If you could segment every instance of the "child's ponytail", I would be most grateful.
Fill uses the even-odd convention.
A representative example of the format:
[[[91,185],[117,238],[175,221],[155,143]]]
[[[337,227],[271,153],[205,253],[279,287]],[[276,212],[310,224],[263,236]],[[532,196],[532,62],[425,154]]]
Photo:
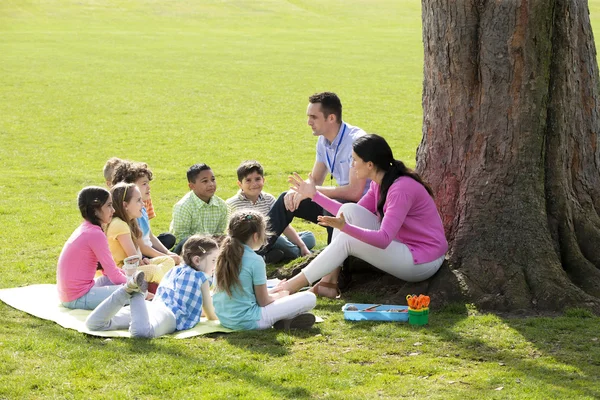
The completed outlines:
[[[217,260],[215,272],[215,282],[217,291],[224,291],[231,297],[234,286],[240,286],[239,277],[242,265],[241,261],[244,253],[244,243],[247,243],[254,234],[258,234],[259,241],[264,241],[266,236],[266,219],[261,213],[251,210],[242,210],[234,213],[230,219],[228,229],[228,234],[221,244],[221,250]]]
[[[223,241],[221,245],[221,249],[215,270],[215,282],[217,290],[223,290],[230,296],[232,295],[231,290],[232,286],[240,286],[239,276],[241,268],[241,262],[244,251],[243,244],[238,240],[228,235]]]

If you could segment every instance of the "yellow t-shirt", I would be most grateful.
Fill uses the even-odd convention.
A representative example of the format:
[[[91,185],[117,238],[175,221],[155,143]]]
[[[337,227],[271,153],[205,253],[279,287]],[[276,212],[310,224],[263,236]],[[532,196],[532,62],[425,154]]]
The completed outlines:
[[[119,236],[125,234],[129,236],[131,235],[131,230],[127,223],[121,219],[114,216],[106,231],[106,235],[108,240],[108,245],[113,258],[118,267],[122,267],[124,263],[124,259],[128,256],[121,245],[117,238]],[[139,248],[138,251],[139,254]]]

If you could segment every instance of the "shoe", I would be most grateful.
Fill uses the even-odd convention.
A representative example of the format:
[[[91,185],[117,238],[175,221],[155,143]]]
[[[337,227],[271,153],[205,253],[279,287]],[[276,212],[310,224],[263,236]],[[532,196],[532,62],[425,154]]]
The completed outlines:
[[[125,291],[130,294],[137,293],[135,292],[145,293],[148,288],[148,284],[145,279],[145,275],[144,271],[136,271],[133,276],[129,278],[125,286]]]
[[[273,264],[278,263],[282,261],[284,257],[284,252],[278,249],[274,249],[266,253],[264,257],[265,263],[269,264]]]
[[[352,282],[352,273],[348,261],[345,261],[342,267],[338,276],[338,280],[337,285],[340,291],[344,292],[349,289],[350,286]]]
[[[303,329],[310,329],[314,324],[316,320],[315,315],[309,312],[300,314],[293,318],[289,319],[285,319],[278,321],[273,325],[274,329],[280,330]]]

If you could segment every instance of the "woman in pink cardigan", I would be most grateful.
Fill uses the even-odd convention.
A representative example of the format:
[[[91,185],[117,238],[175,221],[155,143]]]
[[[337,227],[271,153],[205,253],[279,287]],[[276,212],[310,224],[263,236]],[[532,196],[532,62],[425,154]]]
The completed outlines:
[[[295,292],[301,288],[322,278],[311,290],[320,295],[333,298],[338,295],[337,282],[339,267],[346,258],[351,255],[361,259],[378,268],[405,281],[416,282],[427,279],[437,272],[443,261],[448,247],[440,217],[433,199],[431,190],[416,173],[409,169],[400,161],[394,159],[391,148],[382,137],[372,134],[357,139],[353,145],[353,161],[351,173],[356,173],[359,179],[368,178],[371,182],[369,190],[357,204],[350,203],[342,204],[329,198],[317,191],[310,175],[308,180],[303,181],[297,173],[289,179],[293,189],[317,203],[336,217],[322,216],[318,218],[320,225],[334,227],[333,240],[302,272],[275,289]]]
[[[107,190],[100,187],[85,187],[78,195],[78,205],[84,221],[72,234],[65,244],[59,257],[57,267],[57,287],[60,300],[63,306],[73,309],[85,309],[92,310],[123,284],[127,282],[125,273],[116,266],[109,249],[107,239],[102,227],[110,222],[114,211],[110,194]],[[102,266],[104,275],[94,279],[98,265]]]

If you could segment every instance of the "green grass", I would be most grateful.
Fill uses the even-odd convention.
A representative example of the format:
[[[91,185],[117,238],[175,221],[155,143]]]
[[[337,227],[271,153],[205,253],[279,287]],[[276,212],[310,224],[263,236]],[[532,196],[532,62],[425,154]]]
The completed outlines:
[[[82,186],[102,183],[101,170],[105,160],[114,155],[148,162],[156,175],[151,188],[158,217],[151,222],[156,233],[167,230],[172,206],[186,191],[185,170],[196,161],[210,164],[217,175],[220,197],[227,198],[235,192],[235,168],[243,159],[256,158],[267,168],[267,190],[275,195],[286,188],[286,175],[295,170],[305,175],[314,164],[314,142],[304,116],[309,94],[328,89],[341,95],[346,121],[387,137],[397,156],[412,165],[421,134],[422,43],[419,2],[413,0],[293,1],[97,1],[2,0],[0,10],[0,288],[55,281],[55,263],[63,243],[79,222],[75,198]],[[320,300],[316,310],[326,321],[307,333],[248,332],[182,340],[104,340],[67,330],[0,304],[0,398],[277,398],[594,398],[600,396],[599,319],[582,310],[571,310],[561,317],[520,319],[478,314],[462,305],[431,315],[431,325],[421,329],[402,324],[345,322],[339,310],[344,301]],[[600,1],[590,4],[594,26],[600,26]],[[313,227],[323,245],[323,231]]]

